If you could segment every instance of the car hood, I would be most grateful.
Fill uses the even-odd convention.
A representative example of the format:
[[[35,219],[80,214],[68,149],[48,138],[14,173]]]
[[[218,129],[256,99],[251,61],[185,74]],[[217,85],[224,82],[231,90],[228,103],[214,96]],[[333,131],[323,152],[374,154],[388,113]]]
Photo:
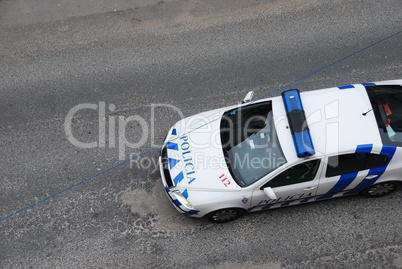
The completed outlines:
[[[220,120],[223,114],[228,108],[223,108],[198,114],[184,119],[176,123],[169,131],[164,146],[167,150],[167,166],[174,186],[178,189],[214,191],[239,191],[241,189],[231,176],[229,171],[225,162],[220,136]]]

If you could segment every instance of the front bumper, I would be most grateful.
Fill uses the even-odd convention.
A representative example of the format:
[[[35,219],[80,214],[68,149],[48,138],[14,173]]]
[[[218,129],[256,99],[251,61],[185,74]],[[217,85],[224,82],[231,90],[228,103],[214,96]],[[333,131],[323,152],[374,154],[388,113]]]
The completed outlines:
[[[201,211],[191,208],[189,208],[183,204],[177,199],[173,193],[174,185],[169,171],[168,164],[167,149],[165,145],[162,148],[161,153],[159,159],[160,172],[162,180],[163,185],[165,189],[167,195],[169,199],[177,210],[181,213],[188,216],[198,217],[197,214]],[[185,196],[187,192],[182,192],[182,195]]]

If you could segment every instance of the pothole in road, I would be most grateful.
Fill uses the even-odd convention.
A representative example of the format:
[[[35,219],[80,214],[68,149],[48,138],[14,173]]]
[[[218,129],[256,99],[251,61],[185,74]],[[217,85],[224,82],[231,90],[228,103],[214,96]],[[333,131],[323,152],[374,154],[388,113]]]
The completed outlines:
[[[137,229],[137,232],[145,232],[150,233],[155,236],[168,235],[172,236],[176,234],[191,233],[212,226],[212,224],[187,217],[181,214],[176,210],[168,199],[162,184],[156,183],[150,193],[142,189],[137,189],[123,192],[121,198],[123,205],[129,206],[133,215],[138,216],[138,220],[133,223],[133,229]]]

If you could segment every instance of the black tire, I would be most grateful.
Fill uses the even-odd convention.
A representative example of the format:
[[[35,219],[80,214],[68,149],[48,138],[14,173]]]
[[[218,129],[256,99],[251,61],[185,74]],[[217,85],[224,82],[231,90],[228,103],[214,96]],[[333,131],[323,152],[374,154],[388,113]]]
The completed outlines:
[[[399,184],[396,182],[383,182],[371,186],[361,192],[361,194],[367,197],[381,197],[392,193],[393,192],[397,190]]]
[[[233,208],[227,208],[225,209],[220,209],[208,214],[207,217],[208,220],[215,223],[224,223],[232,221],[239,218],[241,216],[245,213],[245,209]]]

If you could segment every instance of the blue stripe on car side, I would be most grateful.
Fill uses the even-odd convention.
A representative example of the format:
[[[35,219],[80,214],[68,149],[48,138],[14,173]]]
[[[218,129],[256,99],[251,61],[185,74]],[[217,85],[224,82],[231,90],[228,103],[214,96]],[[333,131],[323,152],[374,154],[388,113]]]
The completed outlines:
[[[176,199],[172,199],[173,203],[178,207],[179,207],[183,204],[179,203],[181,202]]]
[[[341,191],[345,188],[351,184],[356,177],[358,173],[359,172],[354,172],[350,173],[341,175],[337,183],[324,195],[317,198],[316,200],[321,200],[330,198],[335,194]]]
[[[358,173],[357,171],[350,173],[341,175],[338,181],[327,193],[322,196],[317,198],[316,200],[321,200],[330,198],[335,194],[342,191],[350,185],[356,177]],[[358,145],[356,148],[355,153],[370,153],[374,145],[370,144],[364,144],[362,145]]]
[[[343,86],[342,86],[337,87],[341,90],[353,88],[355,88],[354,85],[345,85]]]
[[[180,162],[180,160],[172,158],[168,158],[168,163],[170,171],[176,164]]]
[[[373,179],[363,179],[363,181],[358,184],[355,188],[348,192],[343,195],[356,194],[369,187],[372,185],[374,185],[376,181],[380,178],[385,171],[389,163],[393,157],[396,151],[396,147],[394,146],[383,146],[382,151],[381,149],[380,155],[383,155],[388,157],[389,159],[387,163],[383,166],[370,169],[367,176],[365,177],[372,175],[377,175],[377,177]]]
[[[270,205],[267,205],[261,208],[261,211],[270,209],[273,204],[268,204]]]
[[[183,180],[184,178],[183,172],[181,172],[173,179],[174,183],[175,186]]]
[[[362,83],[363,86],[374,86],[377,84],[370,82],[368,83]]]
[[[370,153],[372,151],[373,145],[374,144],[365,144],[361,145],[358,145],[356,149],[355,153]]]
[[[186,188],[182,193],[183,197],[187,199],[189,195],[188,196],[188,191]]]
[[[201,211],[197,210],[191,210],[189,211],[184,213],[184,215],[189,216],[197,214]]]
[[[310,198],[308,198],[301,200],[300,203],[301,204],[309,202]]]
[[[168,149],[178,151],[178,144],[173,142],[167,142],[167,147]]]

